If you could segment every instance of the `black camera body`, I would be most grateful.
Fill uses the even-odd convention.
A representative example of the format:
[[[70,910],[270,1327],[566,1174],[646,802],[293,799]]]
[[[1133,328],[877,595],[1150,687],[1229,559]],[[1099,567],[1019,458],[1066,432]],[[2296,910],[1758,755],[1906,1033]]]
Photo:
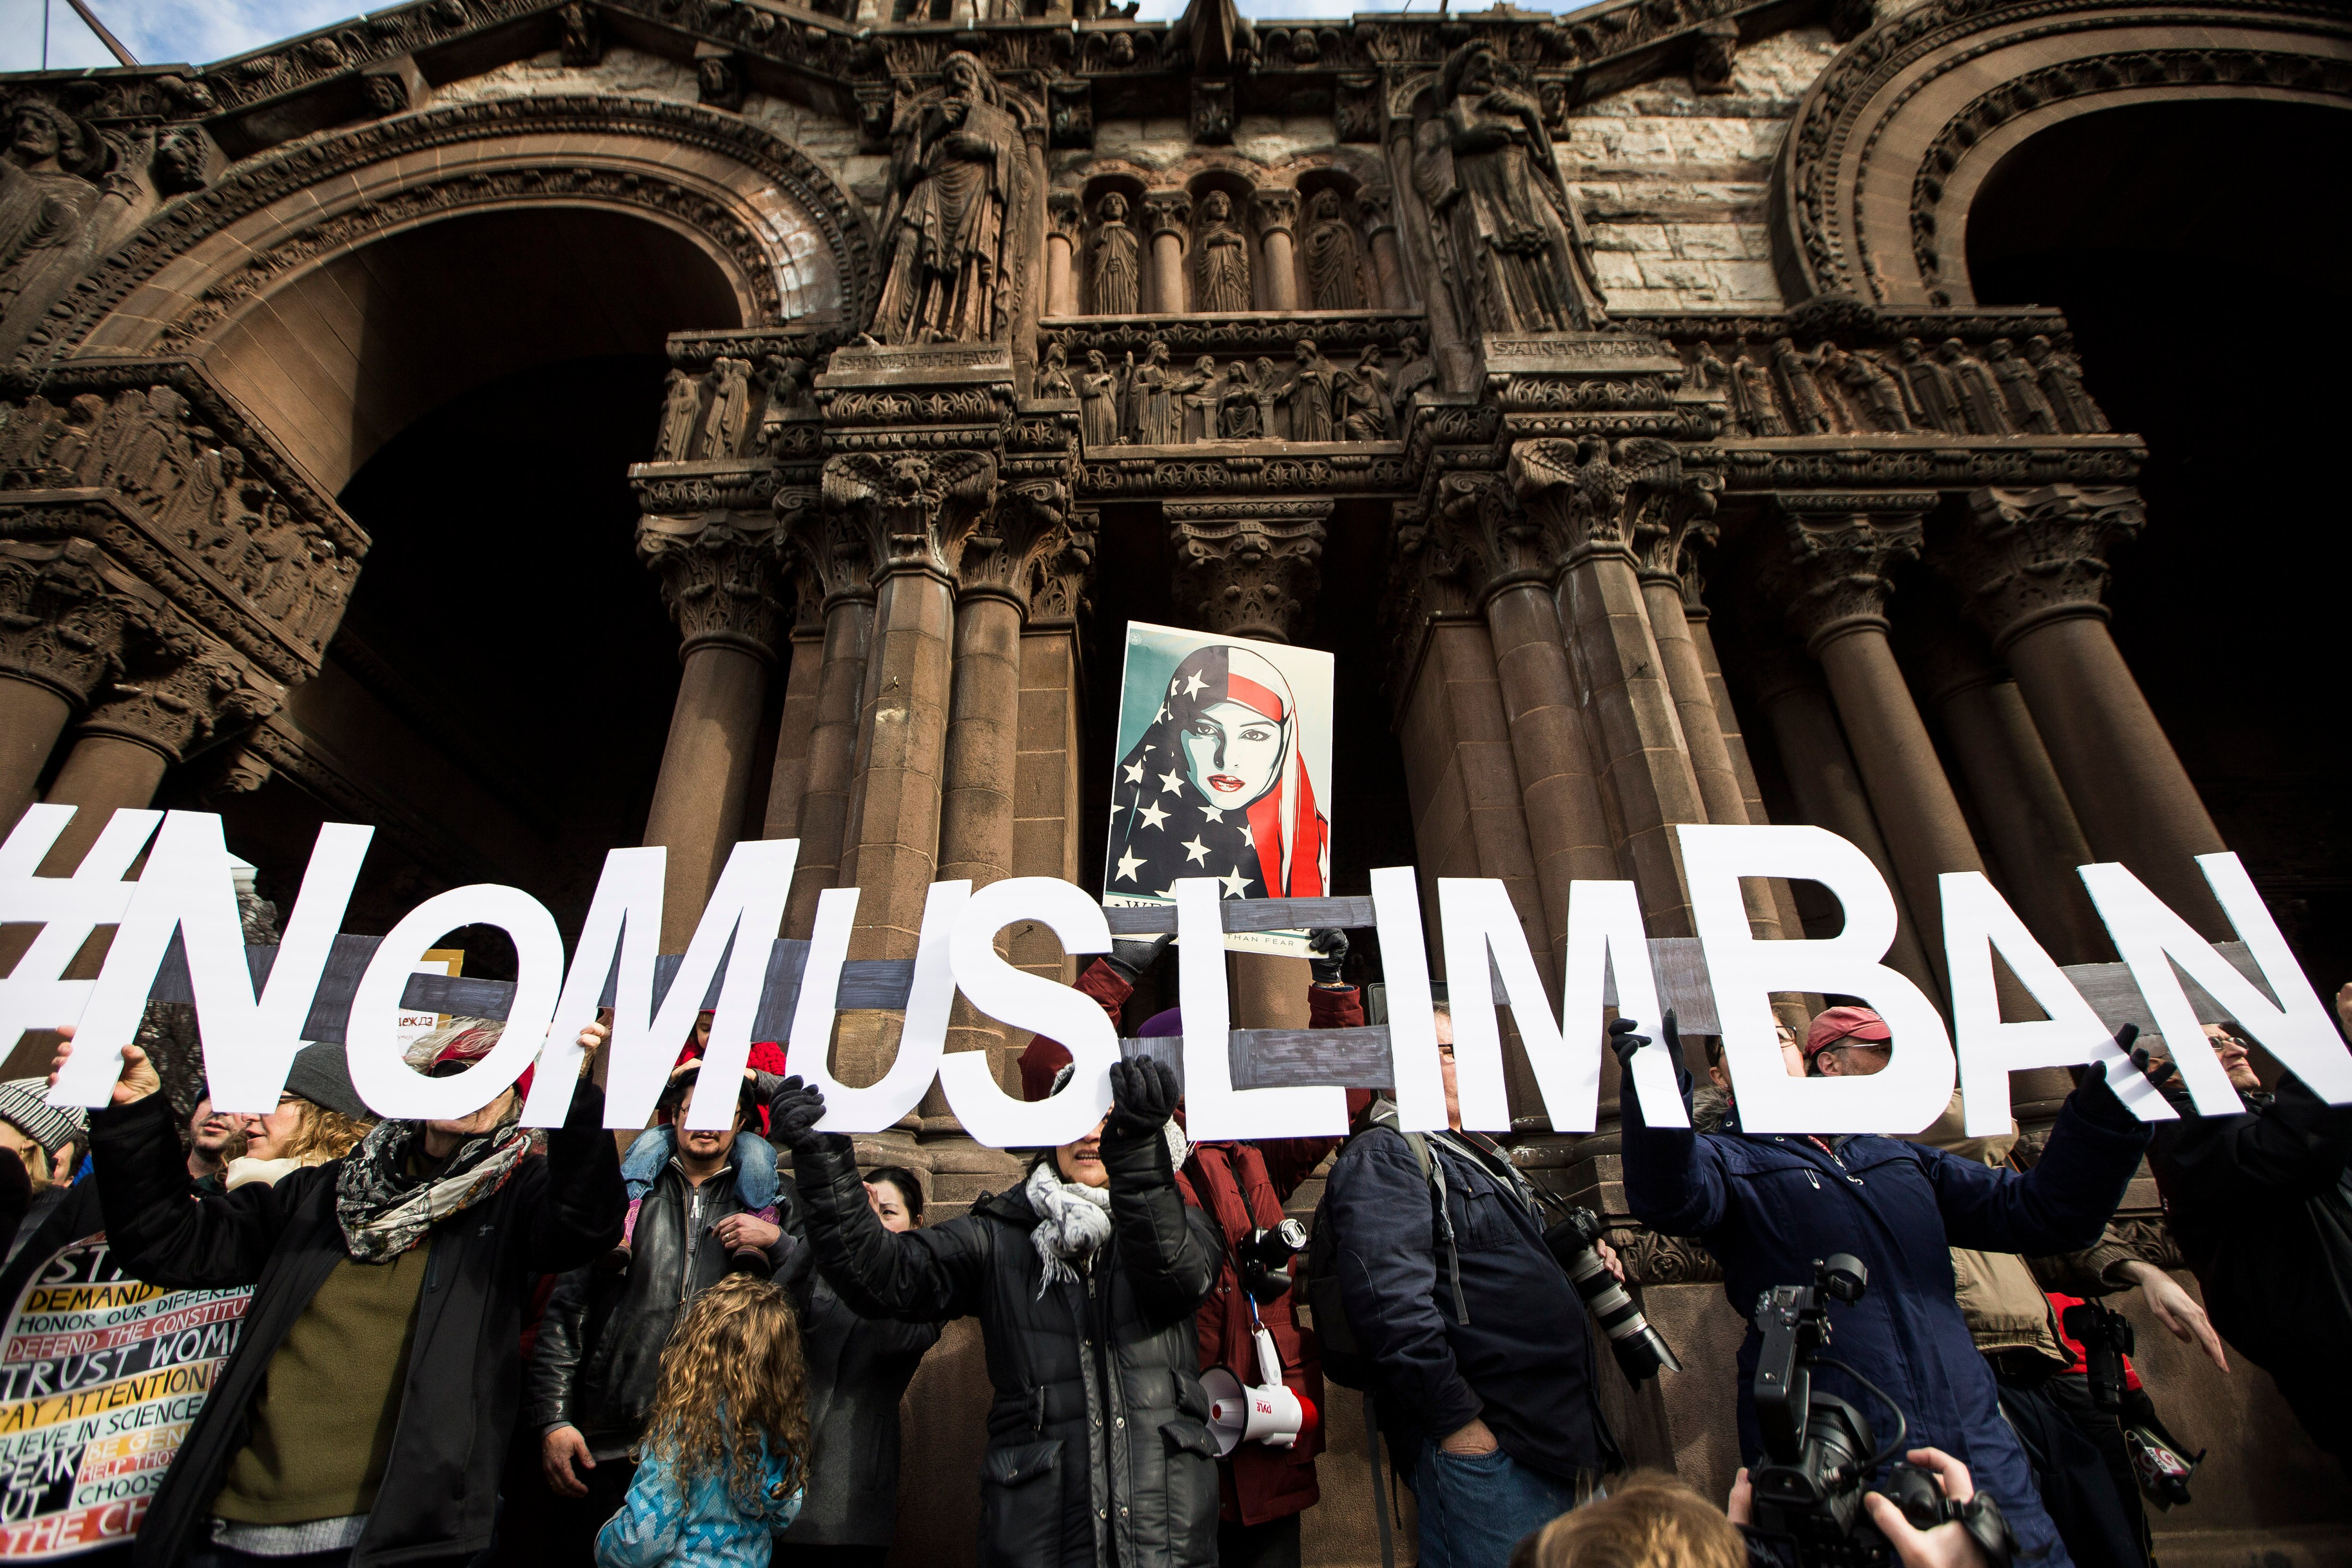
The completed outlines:
[[[1900,1460],[1887,1467],[1887,1480],[1875,1489],[1867,1485],[1870,1473],[1880,1458],[1870,1422],[1847,1400],[1811,1388],[1811,1371],[1830,1340],[1829,1301],[1857,1302],[1867,1287],[1867,1268],[1850,1254],[1816,1261],[1813,1285],[1773,1287],[1760,1295],[1753,1320],[1762,1338],[1752,1394],[1766,1458],[1750,1474],[1757,1532],[1788,1542],[1806,1568],[1872,1568],[1898,1561],[1864,1508],[1864,1498],[1873,1489],[1889,1497],[1915,1528],[1925,1530],[1958,1517],[1933,1475]],[[1908,1426],[1898,1408],[1896,1451]]]
[[[1276,1226],[1255,1228],[1234,1247],[1235,1266],[1244,1290],[1261,1305],[1275,1300],[1293,1286],[1293,1264],[1308,1245],[1307,1230],[1297,1219],[1286,1217]]]
[[[1586,1207],[1572,1207],[1546,1232],[1545,1242],[1601,1326],[1621,1367],[1629,1381],[1638,1384],[1664,1370],[1681,1371],[1681,1363],[1662,1336],[1648,1323],[1641,1309],[1600,1256],[1597,1245],[1605,1236],[1605,1226],[1598,1215]]]

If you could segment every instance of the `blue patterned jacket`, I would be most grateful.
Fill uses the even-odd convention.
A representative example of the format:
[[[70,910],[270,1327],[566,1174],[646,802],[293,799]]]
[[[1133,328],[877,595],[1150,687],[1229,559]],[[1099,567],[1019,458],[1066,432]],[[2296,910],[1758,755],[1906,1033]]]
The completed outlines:
[[[763,1454],[763,1497],[757,1513],[746,1513],[730,1493],[726,1473],[701,1476],[683,1493],[667,1458],[651,1452],[638,1468],[622,1509],[599,1531],[595,1557],[599,1568],[656,1568],[664,1563],[696,1568],[765,1568],[771,1557],[771,1536],[790,1528],[801,1510],[804,1489],[797,1475],[788,1476],[782,1462]]]

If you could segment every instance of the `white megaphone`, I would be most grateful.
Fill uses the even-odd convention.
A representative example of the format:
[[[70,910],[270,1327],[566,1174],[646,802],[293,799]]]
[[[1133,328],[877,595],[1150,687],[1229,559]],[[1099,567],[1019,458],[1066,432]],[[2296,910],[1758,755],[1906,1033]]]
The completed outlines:
[[[1280,1362],[1270,1331],[1260,1323],[1252,1332],[1262,1383],[1244,1387],[1230,1370],[1219,1365],[1202,1375],[1202,1385],[1211,1401],[1210,1426],[1221,1458],[1229,1455],[1244,1441],[1259,1441],[1271,1447],[1288,1448],[1314,1427],[1319,1416],[1312,1403],[1283,1384]]]

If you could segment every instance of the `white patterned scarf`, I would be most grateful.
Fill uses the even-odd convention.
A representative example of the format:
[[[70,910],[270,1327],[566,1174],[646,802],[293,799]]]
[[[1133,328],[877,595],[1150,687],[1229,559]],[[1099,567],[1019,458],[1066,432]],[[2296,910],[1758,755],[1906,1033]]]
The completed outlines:
[[[1048,1285],[1059,1282],[1075,1283],[1096,1252],[1111,1237],[1108,1190],[1062,1180],[1056,1160],[1050,1154],[1036,1164],[1024,1184],[1024,1195],[1041,1221],[1032,1232],[1032,1240],[1043,1265],[1040,1299]]]
[[[437,1174],[418,1179],[405,1173],[409,1151],[425,1129],[422,1121],[387,1121],[378,1123],[343,1160],[337,1182],[337,1216],[350,1257],[362,1263],[376,1263],[398,1256],[423,1237],[433,1225],[492,1195],[510,1179],[533,1146],[529,1132],[511,1121],[464,1142]]]

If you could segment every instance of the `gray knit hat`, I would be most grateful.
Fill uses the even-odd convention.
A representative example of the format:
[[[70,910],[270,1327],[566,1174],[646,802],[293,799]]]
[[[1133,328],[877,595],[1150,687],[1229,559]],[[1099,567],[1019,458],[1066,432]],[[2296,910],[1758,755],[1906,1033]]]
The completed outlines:
[[[349,1072],[345,1045],[333,1042],[316,1042],[304,1047],[294,1058],[283,1090],[327,1109],[356,1120],[374,1120],[377,1116],[358,1093]]]
[[[0,1120],[10,1123],[52,1155],[85,1129],[86,1114],[81,1109],[52,1107],[45,1102],[48,1086],[46,1079],[35,1077],[0,1082]]]

